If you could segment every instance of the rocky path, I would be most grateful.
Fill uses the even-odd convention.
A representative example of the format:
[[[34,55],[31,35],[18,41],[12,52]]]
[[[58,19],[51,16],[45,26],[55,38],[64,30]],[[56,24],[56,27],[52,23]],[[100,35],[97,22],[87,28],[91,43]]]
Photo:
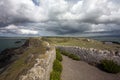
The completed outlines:
[[[120,75],[117,74],[117,75],[104,72],[95,67],[88,64],[84,62],[80,61],[76,61],[69,58],[65,56],[63,56],[63,62],[62,60],[63,69],[62,76],[62,80],[120,80]]]

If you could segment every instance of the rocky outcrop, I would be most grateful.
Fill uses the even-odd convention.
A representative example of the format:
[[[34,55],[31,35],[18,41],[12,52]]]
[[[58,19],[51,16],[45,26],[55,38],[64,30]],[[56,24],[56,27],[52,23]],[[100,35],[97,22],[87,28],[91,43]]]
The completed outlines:
[[[32,68],[28,71],[26,75],[24,75],[20,76],[19,80],[49,80],[50,76],[50,73],[52,69],[53,61],[54,61],[56,52],[55,53],[55,48],[52,49],[48,51],[45,51],[47,52],[43,55],[40,55],[39,58],[36,59],[36,62]]]
[[[83,48],[75,46],[58,46],[56,47],[62,50],[66,51],[70,53],[75,54],[79,56],[80,56],[81,60],[85,61],[91,64],[97,63],[101,62],[99,61],[105,59],[116,61],[120,66],[120,53],[118,50],[117,52],[105,50],[100,50],[92,48],[87,49],[89,48]]]
[[[49,43],[41,40],[40,38],[29,38],[31,39],[27,39],[24,45],[18,48],[8,49],[7,49],[0,54],[0,80],[49,80],[50,76],[50,71],[51,73],[52,69],[53,62],[56,57],[56,51],[54,46],[49,45]]]

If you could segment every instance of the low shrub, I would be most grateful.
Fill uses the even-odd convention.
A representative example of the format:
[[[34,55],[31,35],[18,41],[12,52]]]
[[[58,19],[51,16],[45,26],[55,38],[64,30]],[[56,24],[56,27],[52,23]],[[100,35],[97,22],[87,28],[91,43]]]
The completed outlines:
[[[61,51],[61,54],[66,55],[64,56],[69,56],[69,53],[65,51]]]
[[[62,72],[62,65],[60,61],[56,59],[53,64],[53,70],[58,72]]]
[[[57,60],[62,61],[63,60],[62,57],[61,53],[57,48],[56,50],[56,58]]]
[[[53,70],[50,75],[50,80],[61,80],[61,73]]]
[[[60,49],[56,49],[56,52],[60,52],[59,53],[64,55],[67,56],[69,55],[69,53],[65,51]]]
[[[99,65],[101,69],[107,72],[112,73],[116,73],[120,72],[120,65],[119,65],[115,62],[112,60],[108,60],[104,59],[106,60],[101,60],[100,63],[100,65]]]
[[[72,58],[74,60],[78,60],[79,62],[80,58],[80,57],[74,54],[69,54],[68,58],[69,57]]]
[[[69,57],[69,58],[73,58],[71,59],[79,61],[80,59],[81,58],[77,55],[70,53],[69,53],[65,51],[60,50],[62,51],[60,51],[61,53],[62,54]]]

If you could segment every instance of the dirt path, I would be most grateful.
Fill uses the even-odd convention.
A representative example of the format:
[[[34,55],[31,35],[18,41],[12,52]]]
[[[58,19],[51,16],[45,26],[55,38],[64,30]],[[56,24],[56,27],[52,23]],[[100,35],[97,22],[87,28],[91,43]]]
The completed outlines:
[[[86,63],[81,61],[76,61],[69,58],[65,56],[63,56],[63,62],[62,60],[63,69],[62,76],[62,80],[120,80],[120,74],[119,76],[114,74],[110,74],[102,71],[97,68]]]

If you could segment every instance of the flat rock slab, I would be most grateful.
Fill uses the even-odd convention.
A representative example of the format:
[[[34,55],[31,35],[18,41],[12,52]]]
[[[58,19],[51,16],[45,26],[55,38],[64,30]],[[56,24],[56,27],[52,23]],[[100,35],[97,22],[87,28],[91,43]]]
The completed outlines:
[[[76,61],[69,58],[65,56],[63,56],[63,60],[62,63],[63,67],[62,76],[62,80],[120,80],[120,74],[113,74],[107,73],[103,71],[102,71],[97,68],[86,63],[82,61]]]

